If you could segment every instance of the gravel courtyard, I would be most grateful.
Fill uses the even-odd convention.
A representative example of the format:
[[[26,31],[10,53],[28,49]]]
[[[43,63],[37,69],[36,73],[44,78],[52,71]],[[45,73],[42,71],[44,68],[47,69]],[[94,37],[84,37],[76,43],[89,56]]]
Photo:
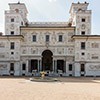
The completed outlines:
[[[0,100],[100,100],[100,78],[96,78],[95,80],[92,78],[59,78],[60,82],[31,82],[28,77],[18,78],[1,77],[0,78]]]

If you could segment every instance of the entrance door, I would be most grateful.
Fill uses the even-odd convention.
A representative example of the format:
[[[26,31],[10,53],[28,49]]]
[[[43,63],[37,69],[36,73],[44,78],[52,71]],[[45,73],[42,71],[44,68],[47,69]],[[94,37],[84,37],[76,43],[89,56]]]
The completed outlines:
[[[38,60],[31,60],[31,67],[30,71],[32,72],[32,70],[38,70]]]
[[[52,71],[52,67],[53,63],[52,65],[52,59],[53,53],[49,50],[45,50],[42,54],[42,70],[44,71],[48,70]]]
[[[57,70],[62,70],[63,73],[64,71],[64,60],[57,60]]]
[[[81,74],[81,76],[84,76],[85,72],[85,64],[81,64],[81,70],[80,68]]]

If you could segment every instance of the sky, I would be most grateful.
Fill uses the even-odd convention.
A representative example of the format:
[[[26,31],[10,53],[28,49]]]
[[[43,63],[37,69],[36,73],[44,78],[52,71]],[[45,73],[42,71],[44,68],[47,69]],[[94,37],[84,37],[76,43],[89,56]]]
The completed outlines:
[[[25,4],[28,10],[28,20],[31,22],[67,22],[69,18],[70,14],[69,15],[69,11],[71,4],[75,2],[76,4],[78,1],[81,2],[85,2],[85,1],[89,3],[89,5],[88,9],[91,10],[92,10],[92,33],[90,34],[96,35],[100,35],[99,29],[100,17],[100,0],[2,0],[0,2],[0,32],[3,32],[4,34],[4,29],[5,21],[4,23],[5,18],[4,13],[5,10],[9,10],[9,6],[8,3],[17,3],[19,1],[22,3],[26,3]]]

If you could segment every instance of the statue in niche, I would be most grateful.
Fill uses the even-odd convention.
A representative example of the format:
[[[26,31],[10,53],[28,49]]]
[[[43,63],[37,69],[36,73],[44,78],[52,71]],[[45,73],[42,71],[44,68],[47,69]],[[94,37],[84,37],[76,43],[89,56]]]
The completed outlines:
[[[62,52],[64,55],[64,48],[62,48]]]
[[[61,49],[57,48],[57,52],[58,54],[62,54],[62,53]]]
[[[31,53],[34,54],[35,54],[36,50],[32,48],[31,49]]]
[[[26,50],[24,49],[22,53],[25,54],[26,54]]]

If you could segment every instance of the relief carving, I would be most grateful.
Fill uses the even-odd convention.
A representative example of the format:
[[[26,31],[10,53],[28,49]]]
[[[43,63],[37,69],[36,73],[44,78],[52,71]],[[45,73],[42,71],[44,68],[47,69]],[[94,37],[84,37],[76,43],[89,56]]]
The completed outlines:
[[[7,67],[7,65],[5,64],[0,64],[0,70],[6,69]]]
[[[57,53],[60,54],[64,54],[64,48],[57,48]]]
[[[73,53],[73,48],[68,48],[68,53],[71,54]]]
[[[35,49],[31,48],[31,53],[34,54],[38,54],[38,48],[33,48]]]
[[[90,72],[92,70],[97,70],[98,71],[99,70],[100,72],[100,65],[90,65],[89,68]]]
[[[69,61],[73,61],[75,59],[72,57],[66,57],[66,60]]]
[[[0,54],[0,58],[5,58],[5,54]]]
[[[0,47],[5,47],[5,45],[2,41],[0,44]]]
[[[26,50],[25,49],[21,52],[24,54],[26,54]]]

